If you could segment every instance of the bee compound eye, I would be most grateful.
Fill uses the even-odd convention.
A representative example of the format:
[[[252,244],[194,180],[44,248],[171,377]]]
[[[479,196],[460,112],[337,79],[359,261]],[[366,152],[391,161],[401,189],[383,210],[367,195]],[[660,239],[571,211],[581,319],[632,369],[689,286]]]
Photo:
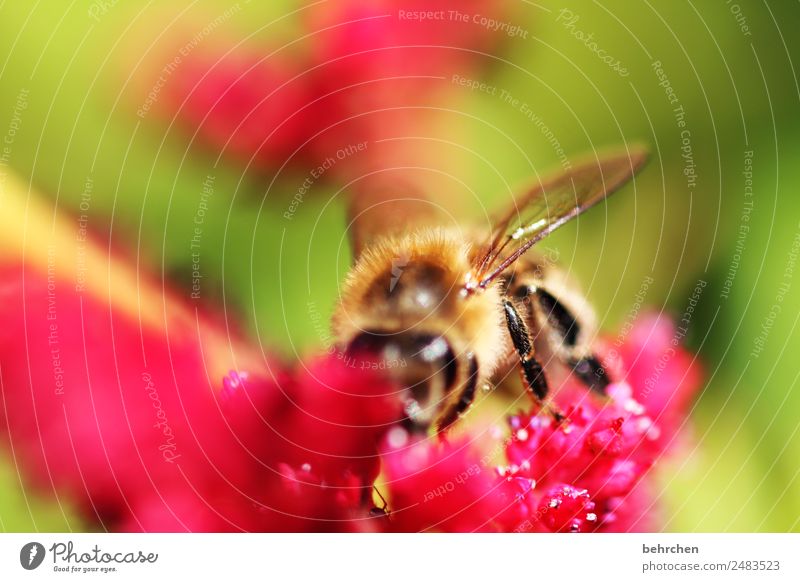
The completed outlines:
[[[426,375],[443,373],[445,377],[445,384],[451,388],[456,376],[456,358],[446,337],[430,334],[403,333],[397,334],[375,330],[362,332],[350,342],[347,351],[352,354],[364,354],[382,361],[382,368],[416,370]]]
[[[448,392],[453,389],[457,379],[458,361],[447,338],[441,335],[418,333],[405,333],[393,334],[376,330],[362,332],[351,342],[349,350],[363,354],[367,353],[379,360],[378,367],[386,369],[396,381],[406,389],[407,395],[404,400],[405,412],[408,422],[408,428],[414,432],[425,431],[432,423]]]

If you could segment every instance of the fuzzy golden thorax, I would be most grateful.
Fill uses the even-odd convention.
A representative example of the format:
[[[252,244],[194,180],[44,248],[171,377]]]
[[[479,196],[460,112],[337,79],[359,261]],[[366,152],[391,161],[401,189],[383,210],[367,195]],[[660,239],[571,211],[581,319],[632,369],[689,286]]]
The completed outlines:
[[[333,318],[333,331],[339,343],[345,346],[362,332],[378,332],[386,334],[427,334],[447,337],[456,357],[472,352],[480,364],[480,375],[483,380],[491,375],[501,357],[509,348],[507,334],[503,333],[503,318],[499,289],[491,287],[482,292],[465,296],[462,291],[465,280],[472,268],[470,241],[461,232],[437,228],[413,232],[405,236],[385,238],[364,250],[342,286],[340,301]]]

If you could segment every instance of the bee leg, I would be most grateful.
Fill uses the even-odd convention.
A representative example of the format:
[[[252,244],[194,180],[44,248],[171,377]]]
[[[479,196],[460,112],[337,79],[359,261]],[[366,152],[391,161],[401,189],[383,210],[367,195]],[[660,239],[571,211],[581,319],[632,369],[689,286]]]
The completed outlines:
[[[545,290],[530,286],[520,286],[515,292],[517,297],[526,299],[535,296],[545,312],[549,325],[562,336],[562,350],[558,350],[559,357],[588,388],[598,394],[605,396],[605,391],[610,382],[605,369],[595,355],[584,357],[577,356],[573,357],[561,354],[575,352],[576,344],[581,328],[578,320],[565,305]]]
[[[375,485],[373,485],[370,491],[370,497],[372,497],[372,491],[380,498],[382,505],[378,506],[373,504],[372,508],[369,511],[369,517],[387,517],[391,514],[388,508],[388,504],[386,500]]]
[[[544,371],[540,363],[535,359],[533,347],[528,329],[521,315],[511,301],[504,299],[503,304],[508,329],[515,348],[519,356],[522,375],[525,386],[539,406],[553,417],[556,422],[562,422],[565,417],[552,402],[546,402],[549,390]]]
[[[569,363],[577,377],[591,390],[601,395],[606,396],[606,389],[611,382],[605,369],[596,356],[592,355],[587,357],[571,359]]]
[[[467,411],[474,401],[476,393],[478,381],[478,362],[473,353],[468,353],[466,357],[468,364],[467,377],[459,398],[455,405],[450,408],[443,417],[438,420],[436,427],[437,433],[442,437],[445,433],[447,428],[455,422]]]

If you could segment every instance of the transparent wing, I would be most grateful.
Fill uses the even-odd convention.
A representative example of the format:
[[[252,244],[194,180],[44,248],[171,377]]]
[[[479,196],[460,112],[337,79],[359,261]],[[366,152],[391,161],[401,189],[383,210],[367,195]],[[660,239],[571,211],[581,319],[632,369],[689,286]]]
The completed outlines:
[[[629,181],[647,160],[646,150],[641,147],[629,147],[622,151],[606,154],[580,164],[567,171],[542,180],[496,220],[488,242],[478,255],[473,278],[467,286],[484,288],[541,239],[607,197]]]

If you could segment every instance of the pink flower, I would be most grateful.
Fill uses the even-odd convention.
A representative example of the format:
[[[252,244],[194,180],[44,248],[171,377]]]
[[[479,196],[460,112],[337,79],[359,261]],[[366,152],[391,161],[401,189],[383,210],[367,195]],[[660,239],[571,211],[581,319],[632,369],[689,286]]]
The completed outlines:
[[[169,330],[148,329],[117,308],[75,291],[32,270],[5,267],[2,271],[0,357],[3,373],[3,426],[9,448],[29,482],[69,497],[91,518],[110,529],[157,531],[366,531],[623,531],[656,527],[646,492],[646,473],[670,447],[685,415],[688,398],[696,389],[698,376],[687,353],[671,346],[671,325],[664,319],[644,318],[634,329],[624,354],[646,354],[649,364],[670,372],[647,394],[640,383],[648,379],[642,359],[621,365],[634,385],[621,381],[611,385],[607,402],[590,395],[583,387],[567,383],[556,396],[569,421],[558,426],[545,416],[527,411],[508,417],[510,433],[500,443],[507,459],[504,464],[482,453],[475,440],[412,440],[396,422],[403,416],[395,391],[377,377],[336,354],[294,371],[273,363],[254,372],[232,372],[221,380],[210,380],[207,350],[216,344],[194,336],[195,325],[215,336],[213,320],[203,317],[195,321],[172,316]],[[379,520],[369,517],[373,483],[382,470],[391,515]],[[633,395],[648,394],[656,405],[655,415]],[[40,308],[56,301],[56,320]],[[666,353],[674,355],[668,367],[659,364]],[[660,391],[685,395],[672,401]]]
[[[119,305],[108,304],[33,269],[7,266],[0,269],[0,317],[4,323],[0,337],[3,408],[0,420],[6,444],[28,481],[43,490],[52,489],[78,505],[89,519],[111,529],[157,531],[204,531],[344,529],[350,526],[379,469],[377,433],[399,418],[400,406],[393,406],[393,390],[371,374],[350,367],[335,356],[312,364],[309,369],[292,373],[273,361],[257,375],[235,371],[222,378],[213,373],[221,346],[208,338],[222,332],[210,318],[185,318],[179,300],[169,308],[169,329],[155,329],[130,317]]]
[[[404,143],[377,141],[427,131],[436,114],[431,112],[451,102],[460,89],[451,81],[455,74],[470,79],[493,60],[491,54],[506,35],[480,22],[480,18],[502,22],[509,11],[506,0],[491,2],[443,0],[382,0],[370,3],[342,0],[305,8],[301,14],[309,37],[298,44],[291,39],[277,40],[270,46],[238,48],[228,55],[227,47],[192,52],[172,71],[164,91],[167,106],[162,113],[176,118],[188,133],[197,134],[206,146],[257,167],[279,168],[292,162],[304,168],[315,167],[343,148],[366,142],[372,146],[357,154],[338,158],[331,175],[349,180],[371,170],[388,168],[397,148],[405,152]],[[437,17],[420,18],[418,14],[433,14]]]
[[[177,72],[168,91],[169,106],[187,131],[198,134],[200,140],[228,156],[242,160],[246,164],[267,165],[277,167],[297,156],[302,160],[303,147],[321,128],[329,125],[328,113],[320,104],[314,102],[317,97],[302,71],[294,62],[276,56],[266,59],[257,54],[236,54],[216,60],[216,55],[198,54],[190,56]]]
[[[0,268],[0,318],[4,323],[0,342],[3,406],[0,422],[9,450],[29,481],[41,488],[64,494],[105,527],[113,527],[117,520],[136,519],[137,506],[181,493],[183,506],[211,506],[220,488],[248,490],[253,468],[231,453],[237,449],[215,394],[217,381],[211,382],[219,367],[225,341],[222,327],[202,315],[196,319],[176,301],[163,320],[163,327],[146,316],[139,320],[123,304],[103,300],[92,291],[79,291],[55,266],[49,275],[31,267],[7,265]],[[145,302],[153,296],[143,291],[141,299]],[[220,527],[225,521],[202,521]],[[181,523],[181,515],[173,515],[176,524]],[[246,360],[244,348],[238,355]],[[235,524],[237,516],[227,516]]]
[[[258,352],[215,316],[193,305],[90,240],[77,242],[72,224],[31,199],[21,205],[24,193],[12,179],[8,194],[9,210],[29,207],[28,238],[16,237],[0,264],[0,440],[28,485],[66,498],[96,527],[126,531],[613,531],[656,530],[659,524],[648,471],[664,456],[679,449],[679,436],[701,376],[693,357],[680,346],[680,334],[665,316],[642,316],[615,352],[607,341],[599,350],[613,381],[602,398],[571,379],[554,388],[554,397],[568,419],[559,425],[531,408],[509,415],[507,428],[471,426],[458,438],[412,439],[401,426],[400,393],[376,373],[366,357],[336,354],[290,366]],[[374,486],[387,501],[388,515],[371,510],[378,501]],[[77,268],[76,253],[81,253],[84,276]]]
[[[687,410],[701,381],[702,371],[694,356],[681,348],[682,333],[664,317],[651,313],[643,316],[632,330],[629,338],[621,346],[619,356],[625,364],[624,374],[634,391],[633,396],[645,406],[652,417],[660,424],[675,428],[684,422]]]
[[[542,516],[541,522],[548,530],[561,531],[565,528],[570,531],[618,530],[619,509],[612,511],[633,489],[655,461],[659,452],[655,444],[659,440],[661,428],[655,425],[640,404],[631,398],[631,390],[626,384],[612,384],[609,388],[611,400],[607,403],[597,403],[590,397],[576,393],[571,397],[562,396],[560,400],[574,400],[566,409],[568,424],[557,425],[544,416],[526,414],[510,417],[511,440],[506,449],[509,465],[506,471],[534,480],[542,496],[534,494],[528,502],[531,512],[535,506]],[[572,514],[573,508],[588,515]],[[570,513],[568,521],[564,519],[565,512]]]
[[[656,422],[645,405],[633,396],[642,392],[642,385],[631,386],[621,379],[626,375],[636,381],[642,377],[631,373],[644,363],[622,360],[618,367],[619,381],[609,387],[607,401],[588,393],[584,387],[570,381],[559,389],[556,399],[567,413],[568,421],[558,426],[547,416],[528,411],[508,417],[509,433],[498,435],[493,448],[501,447],[507,462],[499,462],[479,446],[480,436],[441,441],[412,438],[400,427],[391,428],[385,435],[381,449],[385,490],[391,511],[388,518],[375,524],[380,531],[538,531],[571,532],[655,530],[658,526],[658,512],[649,495],[648,471],[672,447],[686,413],[686,398],[662,405],[664,395],[658,394],[656,413],[664,422]],[[674,327],[665,317],[646,316],[636,324],[623,353],[647,353],[649,366],[660,366],[664,353],[673,353],[672,376],[680,385],[659,384],[662,390],[690,395],[699,388],[699,374],[689,355],[681,347],[671,350]]]
[[[609,385],[607,401],[591,394],[573,380],[560,387],[555,397],[567,417],[567,423],[555,424],[550,417],[531,411],[512,415],[508,419],[510,433],[497,436],[508,463],[496,463],[490,454],[476,463],[476,447],[463,443],[457,445],[420,442],[383,457],[388,464],[388,493],[400,513],[392,522],[395,527],[408,531],[435,529],[451,531],[565,531],[574,532],[651,530],[658,527],[657,514],[647,492],[647,471],[674,446],[676,436],[686,417],[689,399],[699,387],[699,374],[690,355],[673,343],[674,327],[665,317],[647,316],[637,322],[624,348],[615,383]],[[669,370],[651,391],[646,391],[647,368]],[[650,395],[656,408],[651,412],[643,396]],[[669,353],[671,363],[664,369],[664,357]],[[673,392],[683,397],[669,399]],[[479,478],[465,479],[468,474]]]
[[[124,530],[409,531],[620,531],[654,528],[644,481],[650,468],[670,448],[684,419],[689,396],[697,389],[698,375],[687,353],[671,345],[671,325],[663,318],[647,317],[637,324],[623,352],[622,370],[633,385],[621,379],[609,387],[607,402],[589,394],[581,385],[566,383],[556,396],[569,421],[556,425],[549,417],[530,411],[509,416],[509,433],[500,443],[507,459],[504,464],[480,452],[477,435],[471,440],[412,440],[396,423],[403,415],[395,390],[377,377],[336,354],[293,371],[273,362],[215,380],[210,375],[221,332],[211,318],[186,319],[178,301],[170,311],[168,329],[142,325],[123,310],[33,269],[2,268],[0,358],[4,407],[1,419],[9,449],[30,483],[64,494],[105,527]],[[391,513],[385,520],[369,518],[373,486],[381,470]],[[651,385],[647,367],[661,371],[660,379]]]
[[[393,390],[370,374],[336,359],[311,364],[300,373],[243,342],[232,324],[188,301],[90,237],[76,237],[75,222],[61,212],[57,216],[12,175],[6,178],[0,268],[0,441],[4,456],[17,467],[26,486],[64,498],[96,527],[116,530],[205,531],[275,530],[321,528],[319,519],[327,511],[341,523],[348,523],[354,492],[359,501],[378,471],[377,441],[370,447],[370,437],[384,423],[391,422]],[[297,479],[287,481],[287,465],[298,474],[313,473],[309,481],[317,496],[296,491]]]
[[[494,529],[493,518],[502,512],[507,503],[505,486],[498,481],[496,473],[481,462],[481,457],[468,441],[434,442],[420,440],[410,441],[401,427],[392,430],[383,449],[382,459],[385,465],[387,486],[390,497],[392,512],[385,525],[391,531],[490,531]]]

